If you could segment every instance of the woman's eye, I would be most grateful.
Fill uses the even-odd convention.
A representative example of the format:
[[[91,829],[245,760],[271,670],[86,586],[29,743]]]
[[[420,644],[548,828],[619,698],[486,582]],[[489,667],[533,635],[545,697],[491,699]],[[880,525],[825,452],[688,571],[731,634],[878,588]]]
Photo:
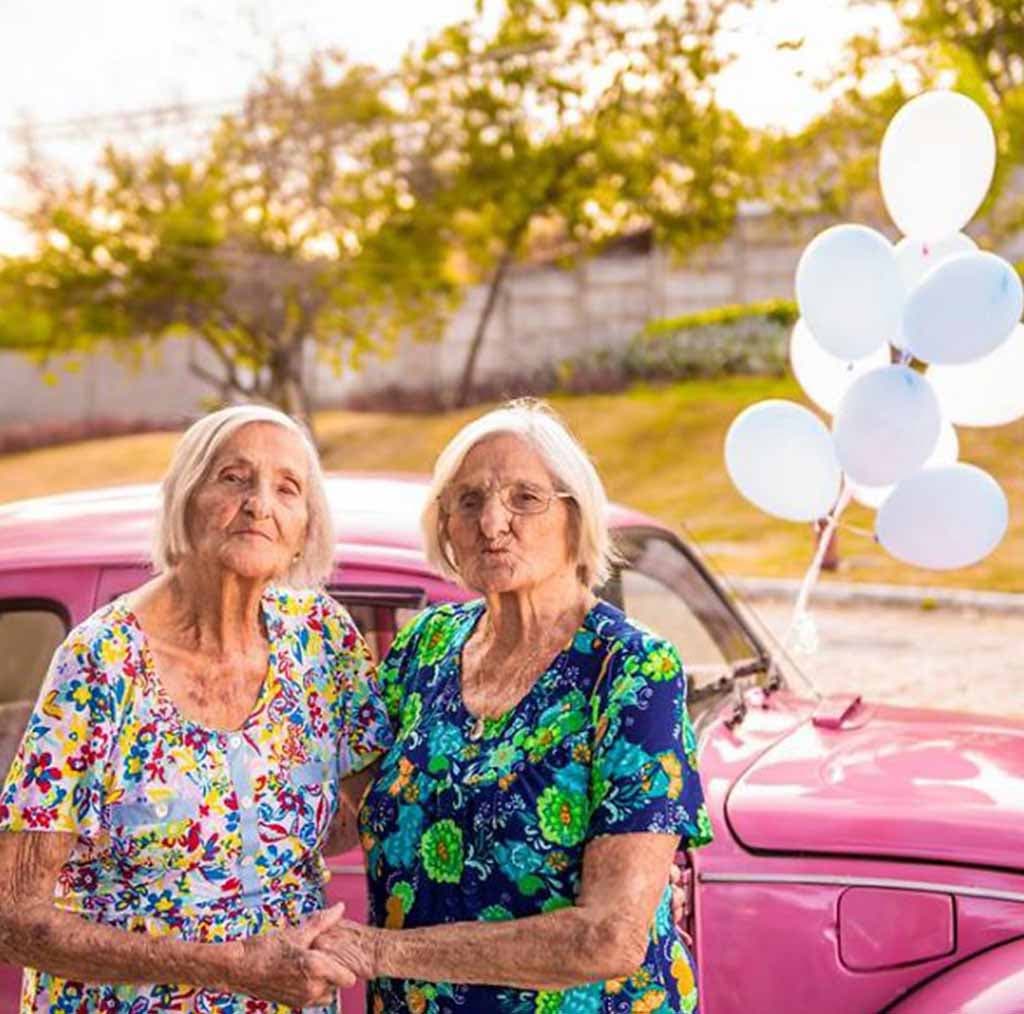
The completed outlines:
[[[464,511],[478,510],[482,502],[482,496],[479,491],[463,491],[457,498],[456,503],[459,510]]]
[[[289,484],[285,484],[278,489],[283,494],[289,496],[297,496],[300,492],[297,486]]]
[[[222,474],[222,480],[231,484],[236,484],[241,482],[243,478],[239,473],[233,472],[226,472]]]
[[[527,487],[522,487],[511,490],[511,496],[512,500],[515,505],[526,507],[534,506],[541,502],[541,497],[537,492]]]

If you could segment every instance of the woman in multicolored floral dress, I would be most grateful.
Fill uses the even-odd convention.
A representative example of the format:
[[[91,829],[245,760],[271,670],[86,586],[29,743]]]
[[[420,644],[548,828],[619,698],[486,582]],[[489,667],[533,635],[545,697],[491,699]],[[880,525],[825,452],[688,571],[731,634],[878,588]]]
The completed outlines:
[[[712,837],[696,767],[696,742],[687,716],[684,673],[674,647],[590,593],[608,577],[613,556],[604,522],[605,494],[591,462],[560,421],[536,403],[517,403],[476,420],[457,435],[438,459],[423,525],[428,552],[438,566],[483,596],[475,602],[430,608],[399,635],[379,674],[397,736],[360,810],[360,829],[367,856],[373,928],[340,922],[315,942],[369,981],[370,1013],[694,1012],[698,1008],[695,967],[670,915],[669,871],[678,845],[701,846]]]
[[[354,811],[374,763],[392,739],[366,647],[346,613],[327,594],[293,589],[317,585],[331,570],[334,541],[317,455],[304,431],[280,412],[243,406],[207,416],[185,433],[163,485],[163,508],[155,552],[158,576],[137,591],[102,608],[72,631],[59,649],[0,798],[0,959],[26,966],[21,1011],[127,1014],[172,1011],[235,1014],[306,1009],[334,1010],[335,987],[353,983],[350,972],[311,944],[342,912],[323,912],[325,870],[321,854],[336,812]]]

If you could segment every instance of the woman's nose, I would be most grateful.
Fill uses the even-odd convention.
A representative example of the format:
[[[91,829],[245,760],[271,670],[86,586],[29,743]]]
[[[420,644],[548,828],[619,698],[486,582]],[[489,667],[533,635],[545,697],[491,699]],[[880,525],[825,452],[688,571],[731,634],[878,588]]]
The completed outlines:
[[[487,538],[507,530],[509,523],[509,513],[496,491],[492,490],[485,498],[479,517],[479,523],[481,531]]]
[[[267,516],[269,512],[269,492],[263,483],[255,483],[247,492],[242,508],[251,516],[259,518]]]

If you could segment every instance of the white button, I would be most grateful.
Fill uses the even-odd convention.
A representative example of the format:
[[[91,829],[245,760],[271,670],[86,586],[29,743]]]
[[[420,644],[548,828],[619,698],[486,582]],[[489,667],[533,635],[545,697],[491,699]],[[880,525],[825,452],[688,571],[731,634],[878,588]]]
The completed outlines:
[[[254,804],[254,800],[251,795],[247,795],[241,798],[241,806],[246,809],[251,808]]]
[[[162,818],[167,816],[169,812],[169,808],[167,804],[163,803],[160,803],[155,806],[155,812],[158,817]]]
[[[242,744],[242,737],[238,735],[232,735],[229,740],[229,746],[233,749],[238,749]]]
[[[241,863],[243,867],[250,867],[255,863],[255,858],[251,855],[247,855],[242,858]]]

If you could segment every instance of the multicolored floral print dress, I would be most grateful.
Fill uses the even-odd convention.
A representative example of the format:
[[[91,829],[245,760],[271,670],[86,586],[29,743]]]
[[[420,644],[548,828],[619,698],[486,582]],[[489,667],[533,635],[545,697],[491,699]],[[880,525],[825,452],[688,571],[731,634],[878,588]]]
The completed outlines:
[[[680,836],[691,847],[711,841],[711,829],[696,768],[696,741],[686,713],[684,673],[674,646],[631,623],[619,610],[601,601],[590,610],[570,645],[560,653],[520,703],[500,718],[485,722],[482,734],[474,740],[474,718],[464,707],[460,689],[460,652],[483,613],[482,601],[430,608],[402,632],[379,670],[380,681],[397,734],[360,812],[360,833],[368,858],[371,922],[386,927],[416,927],[457,921],[518,919],[572,905],[580,885],[584,848],[596,836],[632,832],[660,832]],[[698,1008],[693,963],[672,923],[667,887],[650,930],[650,943],[642,968],[632,976],[559,992],[387,979],[374,980],[369,987],[369,1014],[461,1012],[465,1014],[692,1012]]]
[[[346,612],[325,594],[274,589],[262,598],[262,615],[270,645],[268,669],[256,705],[242,727],[234,732],[213,731],[183,717],[159,684],[144,634],[122,598],[106,606],[73,630],[58,651],[0,798],[0,830],[60,830],[78,835],[74,849],[58,880],[57,905],[88,919],[131,931],[209,943],[241,938],[296,923],[323,906],[326,873],[319,847],[338,805],[339,779],[371,763],[392,741],[390,725],[378,692],[369,651]],[[139,1014],[158,1011],[249,1014],[289,1010],[273,1003],[181,985],[90,985],[28,969],[23,980],[22,1011]]]

